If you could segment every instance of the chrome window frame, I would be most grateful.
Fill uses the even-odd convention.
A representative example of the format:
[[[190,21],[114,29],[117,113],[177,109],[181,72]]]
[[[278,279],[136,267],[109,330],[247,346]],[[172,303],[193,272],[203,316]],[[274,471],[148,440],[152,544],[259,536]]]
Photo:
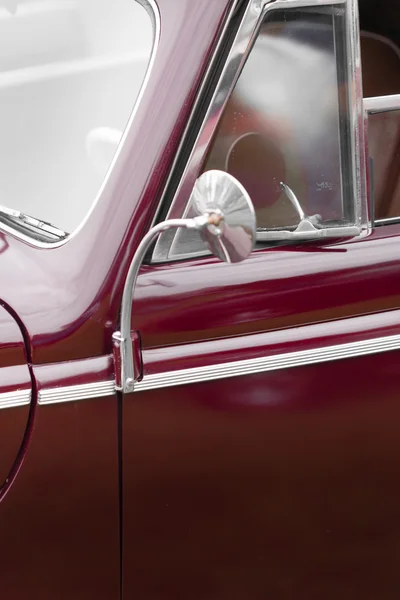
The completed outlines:
[[[394,94],[385,96],[367,97],[363,99],[365,131],[368,131],[368,119],[369,115],[396,111],[400,109],[400,94]],[[400,223],[400,215],[395,217],[391,217],[380,219],[374,219],[373,214],[371,219],[374,226],[381,226]],[[368,132],[366,135],[366,141],[368,144]]]
[[[367,172],[363,120],[364,113],[362,88],[358,4],[358,0],[250,0],[246,9],[212,97],[166,216],[167,219],[185,217],[188,209],[188,201],[219,123],[223,115],[224,110],[258,35],[259,30],[268,12],[272,10],[294,8],[327,6],[337,4],[346,5],[348,27],[347,36],[349,46],[347,50],[351,58],[348,65],[349,91],[350,121],[351,125],[350,140],[352,162],[351,166],[353,194],[357,216],[356,224],[361,234],[363,229],[369,232],[370,222],[368,218],[366,176]],[[159,238],[154,248],[151,259],[152,263],[171,262],[188,258],[197,258],[209,254],[204,251],[185,253],[170,258],[169,254],[173,240],[172,234],[168,232]],[[164,203],[163,196],[160,206]]]
[[[400,110],[400,94],[395,94],[393,95],[382,96],[372,97],[368,97],[364,98],[364,110],[367,115],[371,114],[375,114]]]

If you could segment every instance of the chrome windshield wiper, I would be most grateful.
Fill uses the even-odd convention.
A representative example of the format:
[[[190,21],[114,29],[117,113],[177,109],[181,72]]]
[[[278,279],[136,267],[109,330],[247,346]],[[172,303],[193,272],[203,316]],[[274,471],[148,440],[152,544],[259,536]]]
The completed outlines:
[[[67,237],[68,233],[45,221],[37,219],[19,211],[0,205],[0,219],[4,222],[10,222],[12,226],[19,228],[17,229],[27,230],[36,237],[48,241],[57,241],[65,239]]]

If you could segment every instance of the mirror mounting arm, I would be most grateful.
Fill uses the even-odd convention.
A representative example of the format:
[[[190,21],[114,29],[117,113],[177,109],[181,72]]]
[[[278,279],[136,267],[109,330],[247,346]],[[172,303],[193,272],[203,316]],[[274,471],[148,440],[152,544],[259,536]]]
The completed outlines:
[[[133,392],[135,383],[141,374],[141,360],[140,337],[138,332],[131,333],[132,300],[139,270],[145,256],[155,238],[164,231],[179,228],[197,230],[212,253],[222,260],[230,263],[240,262],[248,257],[253,249],[256,232],[256,216],[251,200],[243,186],[232,175],[216,170],[203,173],[197,181],[192,192],[194,218],[173,219],[157,224],[144,236],[136,251],[129,268],[123,291],[120,321],[120,330],[115,332],[112,336],[116,390],[125,393]]]
[[[172,219],[158,224],[151,229],[143,238],[130,265],[124,288],[122,299],[120,330],[113,333],[112,338],[116,386],[116,390],[128,393],[134,391],[134,385],[139,375],[138,370],[138,359],[134,360],[132,345],[138,343],[139,337],[131,336],[131,319],[133,295],[140,267],[144,258],[152,243],[159,234],[169,229],[178,228],[194,229],[199,231],[211,225],[215,235],[218,235],[218,226],[223,219],[223,215],[218,210],[189,219]]]

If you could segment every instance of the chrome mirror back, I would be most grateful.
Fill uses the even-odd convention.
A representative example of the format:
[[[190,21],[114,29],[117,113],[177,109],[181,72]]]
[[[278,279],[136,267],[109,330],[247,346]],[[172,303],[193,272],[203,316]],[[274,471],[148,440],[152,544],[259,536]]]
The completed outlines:
[[[242,185],[230,174],[215,169],[202,174],[195,184],[191,199],[191,206],[196,215],[215,215],[207,225],[200,229],[200,234],[205,244],[212,253],[223,261],[230,263],[240,262],[247,258],[253,249],[256,237],[256,218],[254,208],[248,193]]]

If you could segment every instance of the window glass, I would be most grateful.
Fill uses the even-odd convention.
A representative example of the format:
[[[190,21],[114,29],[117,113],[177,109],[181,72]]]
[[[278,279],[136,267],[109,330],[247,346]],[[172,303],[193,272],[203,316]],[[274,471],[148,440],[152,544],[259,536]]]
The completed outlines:
[[[339,18],[340,11],[328,7],[319,11],[281,10],[274,12],[262,28],[232,96],[207,159],[204,170],[214,168],[225,169],[241,181],[249,193],[257,211],[258,229],[291,226],[298,224],[299,217],[280,185],[281,181],[290,186],[307,215],[320,214],[323,221],[341,221],[344,216],[341,161],[340,157],[339,84],[344,85],[344,81],[339,82],[335,52],[335,18]]]
[[[83,219],[98,194],[116,151],[133,108],[146,72],[152,49],[153,35],[151,18],[142,5],[133,0],[6,0],[0,5],[0,204],[49,222],[67,232],[72,232]]]
[[[204,164],[203,171],[218,169],[228,171],[241,182],[249,193],[257,213],[258,241],[268,241],[298,227],[301,215],[293,199],[294,194],[303,212],[310,217],[319,229],[355,225],[353,188],[351,168],[348,87],[348,66],[346,28],[346,9],[344,4],[270,10],[262,26],[225,109]],[[175,235],[169,256],[184,254],[202,246],[193,232],[181,231]]]
[[[375,220],[388,219],[400,216],[400,109],[395,111],[373,114],[368,115],[368,146],[370,158],[371,188],[371,194],[373,198],[374,214]]]

